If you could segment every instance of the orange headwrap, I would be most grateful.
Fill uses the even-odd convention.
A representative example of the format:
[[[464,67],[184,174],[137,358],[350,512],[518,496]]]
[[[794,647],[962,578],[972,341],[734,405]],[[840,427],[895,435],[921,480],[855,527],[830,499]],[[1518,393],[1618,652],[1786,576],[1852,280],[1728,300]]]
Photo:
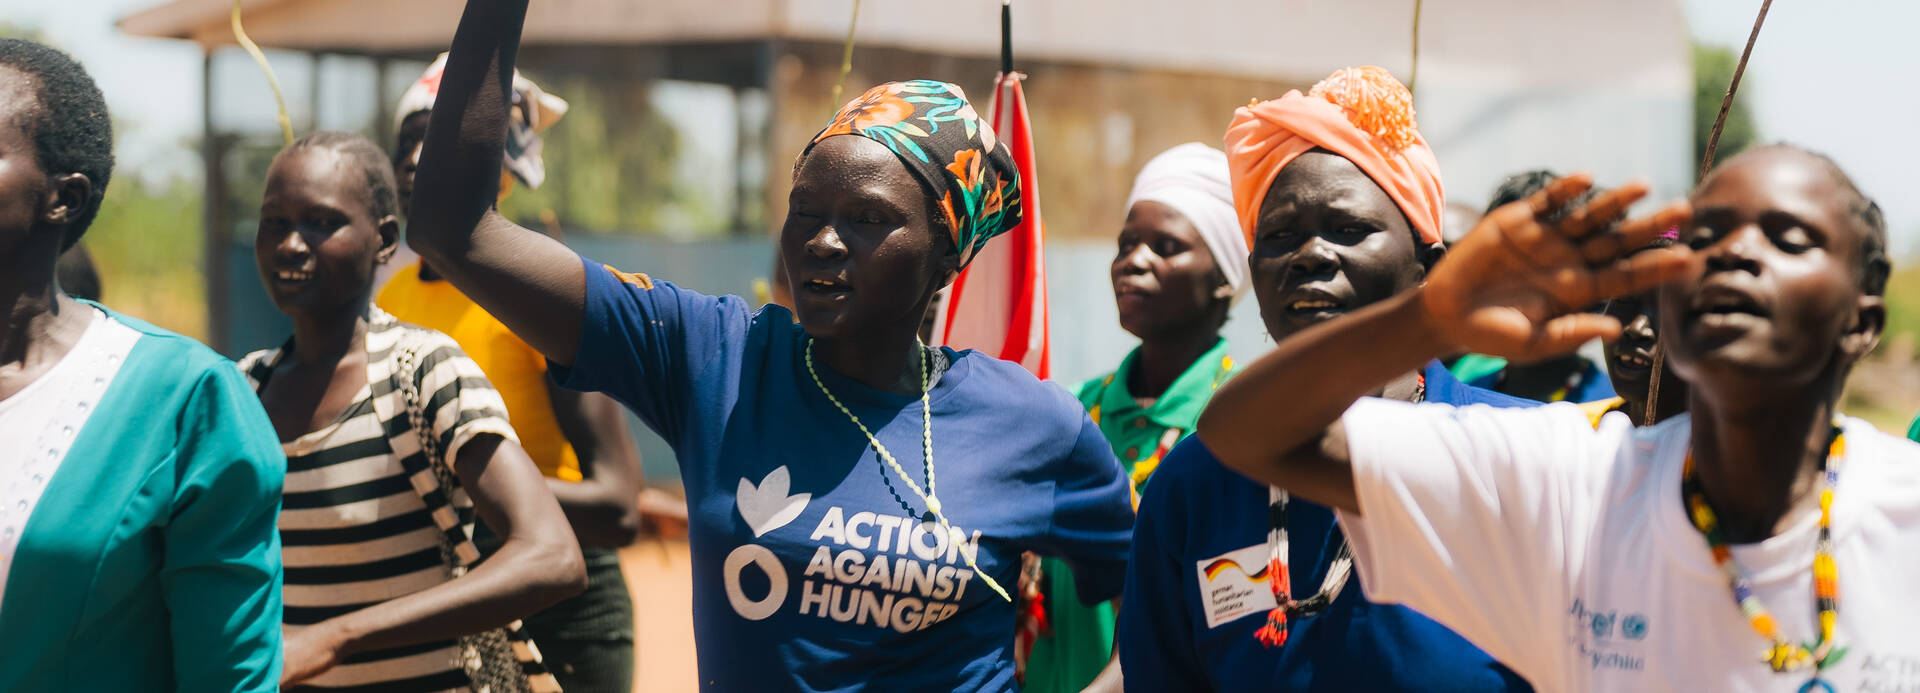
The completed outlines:
[[[1319,147],[1344,157],[1358,166],[1395,201],[1423,240],[1430,243],[1440,243],[1444,200],[1437,159],[1416,128],[1410,92],[1383,68],[1366,66],[1338,70],[1303,95],[1297,89],[1276,100],[1256,102],[1237,110],[1225,137],[1236,213],[1251,246],[1260,208],[1272,183],[1283,167],[1301,154]]]

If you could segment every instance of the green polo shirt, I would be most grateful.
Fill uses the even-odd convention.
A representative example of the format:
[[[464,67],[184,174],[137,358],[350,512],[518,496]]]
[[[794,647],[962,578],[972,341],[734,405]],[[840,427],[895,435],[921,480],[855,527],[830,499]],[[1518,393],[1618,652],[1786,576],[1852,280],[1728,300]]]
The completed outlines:
[[[1168,449],[1179,439],[1191,431],[1215,389],[1233,373],[1234,366],[1223,338],[1191,365],[1150,405],[1142,408],[1128,390],[1125,375],[1132,371],[1140,352],[1136,347],[1114,372],[1091,379],[1080,386],[1077,397],[1103,433],[1132,479],[1137,495]],[[1111,658],[1115,618],[1111,603],[1088,606],[1076,600],[1072,575],[1066,563],[1052,557],[1043,559],[1043,591],[1049,596],[1045,604],[1053,631],[1037,640],[1027,665],[1023,691],[1069,693],[1080,691],[1098,675]]]

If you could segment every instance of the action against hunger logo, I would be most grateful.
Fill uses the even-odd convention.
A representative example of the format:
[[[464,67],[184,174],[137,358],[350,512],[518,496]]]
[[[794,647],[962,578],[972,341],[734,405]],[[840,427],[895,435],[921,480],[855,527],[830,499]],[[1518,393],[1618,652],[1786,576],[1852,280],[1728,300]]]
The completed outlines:
[[[901,634],[925,628],[955,615],[975,572],[965,566],[964,557],[977,555],[980,531],[968,534],[955,525],[950,532],[933,522],[866,511],[849,512],[833,505],[825,510],[807,540],[819,544],[799,580],[799,613],[840,622],[894,629]],[[790,596],[788,568],[766,546],[750,543],[734,548],[723,564],[724,588],[731,606],[743,618],[762,621],[778,613]],[[736,495],[736,508],[757,539],[790,524],[807,511],[812,494],[789,494],[791,481],[788,469],[784,465],[770,472],[759,484],[741,478]],[[758,599],[745,594],[740,576],[751,565],[766,575],[768,591]]]
[[[753,531],[756,538],[788,524],[802,512],[810,501],[811,494],[787,495],[790,488],[790,472],[784,464],[771,472],[757,486],[743,477],[739,482],[736,494],[737,510]]]

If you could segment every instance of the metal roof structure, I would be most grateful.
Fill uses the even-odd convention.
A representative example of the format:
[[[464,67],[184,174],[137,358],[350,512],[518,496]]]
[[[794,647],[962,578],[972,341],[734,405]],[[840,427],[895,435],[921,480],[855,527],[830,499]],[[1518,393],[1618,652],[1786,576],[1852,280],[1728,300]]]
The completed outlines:
[[[1015,49],[1021,57],[1044,61],[1131,66],[1261,78],[1311,79],[1344,65],[1372,63],[1403,73],[1410,62],[1413,3],[1409,0],[1195,0],[1129,3],[1110,0],[1023,0],[1014,3]],[[1422,71],[1433,78],[1571,84],[1584,80],[1640,79],[1686,58],[1686,25],[1675,0],[1529,0],[1452,0],[1426,5],[1422,22]],[[840,42],[846,34],[850,0],[543,0],[530,6],[524,41],[528,45],[617,45],[762,40]],[[247,31],[260,45],[286,49],[368,54],[414,54],[439,50],[449,43],[463,0],[244,0]],[[999,54],[998,4],[990,0],[868,0],[859,19],[859,45],[904,48],[955,56],[990,57]],[[132,35],[190,40],[209,46],[229,43],[229,0],[173,0],[122,18],[119,28]]]
[[[1235,106],[1309,84],[1339,67],[1371,63],[1411,77],[1414,0],[1015,0],[1012,6],[1015,64],[1032,77],[1027,88],[1048,172],[1047,199],[1072,213],[1049,215],[1092,229],[1113,228],[1133,168],[1160,149],[1185,140],[1216,140]],[[1692,184],[1692,51],[1680,0],[1451,0],[1426,4],[1421,18],[1416,103],[1420,127],[1442,162],[1448,200],[1478,208],[1497,182],[1512,172],[1537,168],[1590,171],[1603,186],[1645,177],[1658,197],[1681,196]],[[523,63],[601,81],[674,79],[764,90],[774,111],[759,131],[738,133],[759,158],[739,171],[764,171],[765,208],[776,210],[785,198],[786,164],[832,109],[826,95],[837,71],[853,0],[538,0],[531,3],[523,37]],[[852,86],[913,76],[980,84],[991,78],[1000,49],[999,2],[995,0],[865,0],[861,5]],[[465,0],[242,0],[247,31],[263,48],[372,57],[376,63],[427,58],[447,48]],[[232,0],[156,0],[151,7],[122,17],[117,26],[130,35],[195,41],[205,53],[207,131],[202,146],[208,181],[223,181],[223,134],[213,129],[213,59],[233,42],[229,22]],[[209,183],[206,204],[210,287],[225,287],[224,229],[231,230],[227,190]],[[210,321],[213,343],[225,344],[227,320],[216,314]],[[387,99],[383,80],[369,85]]]

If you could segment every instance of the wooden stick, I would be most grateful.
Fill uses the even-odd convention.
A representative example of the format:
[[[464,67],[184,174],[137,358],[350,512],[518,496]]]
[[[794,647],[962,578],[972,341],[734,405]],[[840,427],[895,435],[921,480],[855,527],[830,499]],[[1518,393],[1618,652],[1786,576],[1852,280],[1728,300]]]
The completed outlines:
[[[285,146],[290,146],[294,141],[293,130],[284,97],[276,76],[263,52],[245,33],[242,23],[242,0],[234,0],[230,21],[232,32],[237,42],[249,53],[265,75],[276,102],[278,123],[282,132]]]
[[[860,0],[853,0],[852,15],[849,22],[849,26],[843,49],[843,58],[838,79],[831,92],[830,104],[836,115],[841,105],[844,86],[852,68],[852,59],[855,42],[855,36],[860,6]]]
[[[1771,4],[1772,0],[1763,0],[1761,7],[1737,65],[1730,84],[1725,94],[1714,125],[1711,130],[1697,180],[1703,179],[1714,163],[1717,145],[1758,36],[1761,30]]]
[[[1657,422],[1658,409],[1657,405],[1661,373],[1664,366],[1664,349],[1656,342],[1653,348],[1652,370],[1650,376],[1648,397],[1644,409],[1643,425],[1650,426]]]
[[[1423,0],[1414,0],[1414,10],[1412,28],[1411,55],[1411,66],[1407,83],[1409,94],[1413,94],[1417,81],[1419,65],[1420,27],[1422,12]]]
[[[1755,21],[1711,130],[1696,181],[1703,180],[1712,167],[1715,160],[1717,145],[1758,36],[1773,0],[1763,0]],[[1664,364],[1664,350],[1657,342],[1654,351],[1644,418],[1645,425],[1652,425],[1657,419],[1659,390]]]
[[[1001,74],[1006,75],[1013,74],[1013,62],[1011,40],[1011,23],[1010,8],[1012,0],[1002,0],[1001,23]]]

